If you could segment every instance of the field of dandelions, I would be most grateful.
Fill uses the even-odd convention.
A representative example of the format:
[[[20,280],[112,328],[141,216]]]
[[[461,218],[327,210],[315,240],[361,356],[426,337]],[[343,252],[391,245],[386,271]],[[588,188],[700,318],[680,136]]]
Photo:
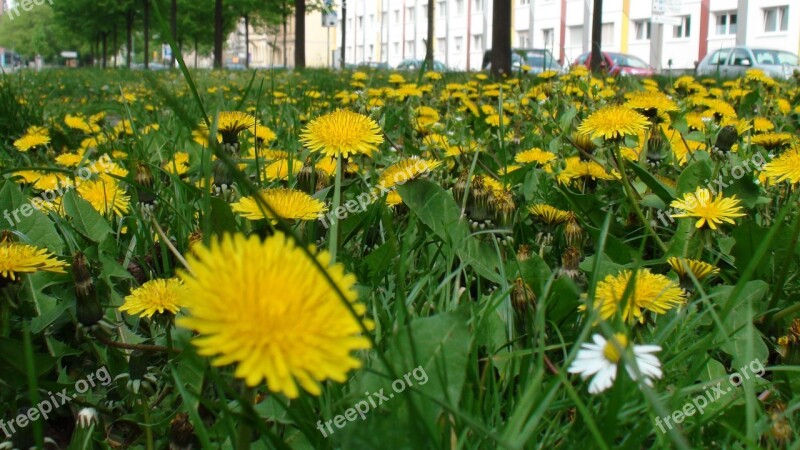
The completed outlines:
[[[11,75],[0,78],[0,448],[471,449],[496,448],[798,448],[800,419],[800,207],[799,79],[777,82],[754,70],[737,80],[674,78],[594,78],[580,68],[567,74],[518,75],[497,81],[479,73],[303,71],[129,73],[84,70]]]

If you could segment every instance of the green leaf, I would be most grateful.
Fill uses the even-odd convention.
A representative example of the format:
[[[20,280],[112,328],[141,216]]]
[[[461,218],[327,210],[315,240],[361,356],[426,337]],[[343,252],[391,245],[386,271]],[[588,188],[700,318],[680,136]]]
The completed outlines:
[[[735,305],[729,305],[730,297],[734,287],[726,285],[718,286],[711,290],[711,294],[722,310],[729,308],[730,313],[722,318],[725,329],[729,336],[725,336],[722,329],[716,329],[715,340],[721,343],[720,349],[732,357],[734,367],[740,367],[751,362],[755,358],[763,362],[767,361],[769,351],[764,341],[753,322],[758,312],[766,310],[766,305],[762,301],[769,290],[769,285],[761,280],[755,280],[746,284],[742,292],[738,297]]]
[[[701,160],[689,164],[679,176],[676,187],[676,196],[682,198],[683,194],[693,192],[699,187],[705,186],[712,175],[712,170],[710,162],[707,160]]]
[[[628,161],[626,165],[630,166],[640,179],[667,205],[675,199],[675,194],[674,189],[665,185],[653,176],[650,172],[643,168],[638,164]]]
[[[74,191],[70,191],[62,198],[62,204],[65,210],[66,214],[72,218],[72,222],[78,232],[95,242],[99,243],[105,240],[112,230],[105,218],[101,215],[85,200],[77,196]]]
[[[461,218],[461,213],[460,209],[451,195],[439,186],[427,180],[419,179],[397,186],[397,190],[404,202],[414,214],[442,240],[453,248],[457,248],[463,240],[467,238],[469,232],[466,224]]]
[[[214,233],[220,235],[226,233],[231,233],[237,231],[236,219],[229,204],[220,198],[212,197],[210,199],[211,213],[211,227]]]
[[[16,183],[7,180],[0,191],[0,206],[3,216],[0,220],[0,228],[8,229],[19,232],[33,245],[46,248],[54,253],[59,254],[63,251],[64,244],[57,232],[53,223],[47,215],[33,207],[31,202],[20,190]]]

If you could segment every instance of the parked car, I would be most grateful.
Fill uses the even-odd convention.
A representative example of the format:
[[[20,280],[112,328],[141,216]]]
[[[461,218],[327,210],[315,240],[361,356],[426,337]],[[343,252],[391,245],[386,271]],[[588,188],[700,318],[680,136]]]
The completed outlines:
[[[390,67],[387,62],[365,61],[361,61],[363,62],[358,63],[357,68],[375,69],[389,69]]]
[[[420,69],[425,61],[423,60],[410,59],[406,59],[401,62],[395,69],[402,70],[416,70]],[[437,60],[434,60],[432,70],[438,72],[444,72],[448,70],[445,64]]]
[[[512,57],[511,66],[513,71],[520,71],[523,67],[530,68],[527,72],[537,74],[545,71],[552,70],[559,72],[563,72],[563,68],[548,49],[534,49],[536,48],[522,49],[512,49]],[[492,49],[485,50],[482,66],[483,70],[491,70]]]
[[[773,78],[789,79],[795,71],[800,71],[800,63],[796,54],[781,50],[766,49],[739,46],[731,48],[724,48],[708,53],[696,67],[696,75],[701,76],[707,76],[718,75],[722,77],[737,77],[743,75],[748,69],[755,68],[760,69]]]
[[[645,61],[635,56],[626,54],[611,52],[602,52],[603,60],[601,63],[601,69],[607,71],[608,74],[614,76],[651,76],[656,74],[655,70]],[[591,68],[591,51],[578,56],[571,66],[578,66],[582,65]]]

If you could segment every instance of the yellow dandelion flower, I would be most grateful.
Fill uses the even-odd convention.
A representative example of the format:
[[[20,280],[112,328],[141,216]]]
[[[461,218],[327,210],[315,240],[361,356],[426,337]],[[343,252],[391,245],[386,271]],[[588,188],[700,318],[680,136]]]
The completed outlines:
[[[608,140],[612,140],[622,138],[628,135],[636,136],[641,131],[645,130],[649,124],[647,118],[641,114],[629,108],[620,106],[608,106],[596,111],[583,121],[578,128],[578,133],[586,135],[590,135],[592,139],[599,137]]]
[[[391,190],[388,194],[386,198],[386,205],[392,208],[393,208],[403,203],[400,194],[395,190]]]
[[[323,202],[310,196],[306,193],[295,189],[285,188],[264,189],[260,194],[265,203],[281,218],[289,220],[314,220],[326,212],[327,208]],[[268,218],[274,223],[278,223],[276,218],[266,208],[262,209],[253,196],[244,197],[238,202],[232,204],[232,210],[240,214],[248,220],[260,220]]]
[[[131,315],[136,315],[146,317],[151,317],[156,314],[163,314],[165,311],[172,314],[179,312],[181,300],[185,295],[185,290],[182,281],[176,278],[171,279],[159,279],[148,281],[141,286],[135,289],[126,297],[123,305],[119,307],[119,311],[125,312]]]
[[[519,153],[515,156],[515,161],[522,164],[529,163],[535,163],[539,165],[544,165],[556,160],[556,155],[553,153],[535,147]]]
[[[756,117],[752,119],[753,124],[753,128],[755,132],[759,133],[768,132],[774,130],[775,126],[772,121],[764,117]]]
[[[124,191],[124,190],[114,178],[102,174],[99,178],[83,182],[77,187],[77,191],[80,196],[91,204],[94,209],[103,214],[107,215],[113,212],[120,217],[129,212],[130,197]]]
[[[292,177],[298,175],[302,170],[303,165],[300,161],[296,160],[291,161],[291,165],[289,159],[280,159],[266,165],[262,170],[262,178],[269,181],[276,180],[288,180],[290,169],[291,168]]]
[[[347,110],[340,109],[312,120],[305,128],[301,135],[301,141],[313,152],[321,152],[328,156],[335,156],[340,155],[345,158],[352,154],[357,154],[361,153],[370,156],[383,141],[380,128],[376,122],[369,117]]]
[[[611,318],[624,306],[622,313],[623,320],[628,323],[632,323],[636,320],[643,324],[645,311],[650,311],[657,314],[663,314],[674,307],[679,306],[685,303],[685,292],[674,282],[665,276],[651,273],[648,269],[641,269],[634,272],[627,269],[617,275],[609,275],[597,285],[595,297],[592,301],[595,309],[599,311],[601,318],[605,320]],[[629,290],[629,295],[625,295],[628,285],[633,282],[633,286]],[[635,274],[635,280],[631,281]]]
[[[573,213],[556,208],[546,204],[537,204],[535,205],[531,205],[528,209],[532,215],[536,216],[540,220],[550,225],[557,225],[567,221],[573,217]]]
[[[88,134],[92,134],[99,131],[99,127],[94,124],[89,123],[84,116],[80,115],[76,115],[66,114],[64,121],[67,127],[81,131]]]
[[[770,150],[789,144],[795,141],[795,137],[789,133],[784,132],[780,133],[765,133],[752,136],[751,141],[753,145],[762,145],[765,149]]]
[[[46,145],[50,143],[50,137],[46,135],[35,133],[37,134],[31,134],[29,133],[14,141],[13,146],[17,149],[22,152],[26,152],[33,148],[42,146]]]
[[[784,181],[788,181],[792,184],[800,183],[800,146],[795,146],[791,149],[786,151],[776,158],[767,163],[764,167],[762,173],[765,177],[775,179],[774,181],[778,183]]]
[[[376,187],[385,190],[399,184],[401,185],[424,174],[428,173],[441,165],[441,161],[429,160],[424,159],[414,156],[402,160],[386,168],[380,176]]]
[[[670,203],[672,207],[683,211],[682,213],[676,214],[672,214],[672,217],[695,217],[699,218],[696,224],[696,228],[702,228],[705,224],[713,230],[717,230],[717,225],[725,222],[731,224],[735,223],[733,218],[737,217],[746,216],[741,212],[742,208],[738,206],[740,201],[734,196],[728,198],[724,198],[722,193],[718,193],[716,197],[713,197],[711,191],[705,188],[699,188],[693,193],[688,193],[684,194],[683,200],[676,200]]]
[[[261,126],[259,122],[253,115],[238,111],[224,111],[219,113],[217,120],[217,132],[222,138],[222,142],[236,142],[239,133],[245,130],[253,131],[256,128]],[[201,121],[199,125],[199,132],[201,136],[205,136],[207,142],[207,137],[210,136],[210,126],[205,121]]]
[[[176,175],[182,175],[186,174],[189,168],[189,154],[185,152],[177,152],[173,155],[172,159],[164,163],[164,169],[169,173]]]
[[[719,269],[705,262],[697,260],[684,258],[671,257],[666,260],[670,266],[678,275],[682,280],[688,278],[690,273],[699,281],[701,281],[710,275],[720,273]]]
[[[0,240],[0,287],[5,284],[12,281],[16,281],[21,274],[28,273],[34,273],[40,271],[45,271],[57,273],[65,273],[64,267],[68,266],[65,262],[57,260],[54,255],[50,253],[45,249],[41,249],[27,244],[11,242],[6,239]]]
[[[321,394],[321,382],[329,379],[341,383],[346,382],[349,370],[360,368],[363,363],[350,352],[371,348],[370,341],[361,335],[361,327],[324,276],[300,248],[282,233],[278,232],[262,242],[258,236],[226,235],[219,241],[213,241],[209,248],[197,245],[187,258],[190,271],[179,271],[180,278],[184,280],[187,292],[183,306],[189,314],[176,320],[178,325],[196,331],[200,336],[192,340],[201,355],[213,357],[212,364],[216,366],[237,364],[234,375],[253,387],[265,380],[269,390],[285,394],[289,398],[299,397],[299,386],[314,396]],[[323,251],[314,257],[327,270],[330,278],[360,316],[367,310],[358,300],[354,276],[345,272],[341,264],[331,264],[330,254]],[[367,326],[372,328],[372,322],[365,320]]]

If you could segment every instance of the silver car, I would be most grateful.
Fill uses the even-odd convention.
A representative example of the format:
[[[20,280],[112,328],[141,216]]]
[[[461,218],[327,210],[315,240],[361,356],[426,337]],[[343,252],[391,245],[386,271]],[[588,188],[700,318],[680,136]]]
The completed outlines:
[[[744,75],[747,70],[753,68],[760,69],[773,78],[782,79],[790,79],[795,71],[800,71],[800,66],[798,55],[782,50],[755,48],[737,46],[732,48],[724,48],[709,52],[697,66],[696,71],[697,75],[702,76],[738,77]]]

